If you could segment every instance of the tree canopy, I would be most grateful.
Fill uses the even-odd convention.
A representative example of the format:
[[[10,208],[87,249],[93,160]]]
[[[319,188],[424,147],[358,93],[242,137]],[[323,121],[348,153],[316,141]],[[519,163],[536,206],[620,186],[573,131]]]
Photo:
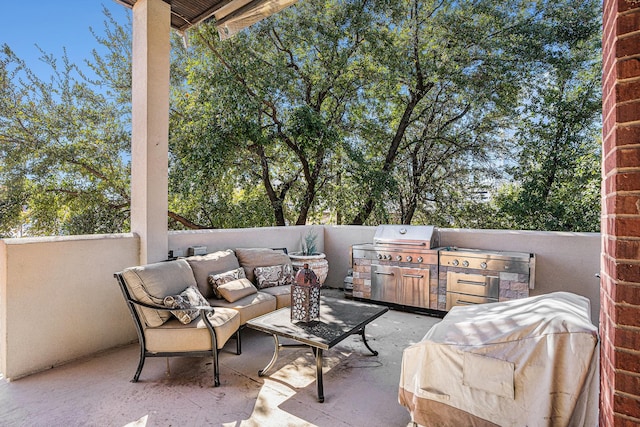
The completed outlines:
[[[213,25],[207,23],[189,31],[190,47],[174,36],[172,49],[168,216],[171,228],[219,228],[317,223],[357,224],[418,223],[457,227],[597,231],[599,227],[600,3],[592,0],[531,1],[375,0],[304,0],[226,41],[220,41]],[[54,71],[50,82],[41,81],[4,45],[0,64],[0,204],[0,234],[9,235],[27,222],[29,234],[77,234],[128,230],[130,134],[130,29],[111,20],[106,11],[105,36],[95,36],[109,53],[87,61],[97,78],[86,78],[77,66],[45,56]]]
[[[8,46],[3,45],[0,66],[0,86],[2,93],[0,100],[0,156],[2,160],[0,171],[0,208],[2,212],[0,231],[3,235],[12,235],[18,230],[29,235],[43,235],[105,233],[128,228],[129,214],[129,168],[126,156],[129,152],[128,111],[109,99],[111,93],[96,90],[96,82],[87,78],[78,66],[70,63],[66,57],[57,59],[43,52],[42,59],[50,65],[52,72],[51,80],[45,81],[33,74]]]

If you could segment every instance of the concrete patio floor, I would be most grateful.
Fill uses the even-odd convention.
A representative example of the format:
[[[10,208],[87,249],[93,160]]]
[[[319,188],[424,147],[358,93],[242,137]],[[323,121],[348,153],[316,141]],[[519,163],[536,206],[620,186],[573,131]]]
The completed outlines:
[[[366,333],[371,347],[380,352],[378,356],[370,355],[359,336],[352,336],[324,354],[324,404],[316,401],[315,364],[311,350],[300,348],[283,350],[269,376],[259,377],[257,372],[267,364],[273,354],[273,340],[271,336],[249,329],[243,330],[242,355],[235,355],[235,342],[231,339],[220,355],[220,387],[213,388],[212,363],[211,358],[147,358],[139,383],[130,383],[138,362],[138,344],[133,344],[10,382],[0,380],[0,426],[293,426],[367,426],[404,427],[411,421],[407,410],[399,405],[397,398],[402,352],[405,347],[420,340],[428,330],[441,320],[434,317],[391,310],[367,326]],[[335,290],[322,290],[327,294],[342,294]]]

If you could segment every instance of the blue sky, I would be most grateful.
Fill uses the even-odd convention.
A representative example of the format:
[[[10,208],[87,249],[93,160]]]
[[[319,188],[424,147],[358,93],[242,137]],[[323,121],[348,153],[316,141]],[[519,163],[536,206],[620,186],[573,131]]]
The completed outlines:
[[[104,34],[104,21],[103,6],[107,8],[118,22],[125,24],[132,11],[112,0],[67,0],[60,2],[48,0],[37,0],[30,2],[3,2],[4,21],[0,28],[0,45],[6,44],[42,79],[48,79],[51,69],[38,59],[41,55],[36,45],[46,52],[52,54],[57,58],[61,58],[65,47],[72,63],[82,66],[85,59],[91,59],[91,50],[101,48],[89,29],[92,28],[99,36]]]

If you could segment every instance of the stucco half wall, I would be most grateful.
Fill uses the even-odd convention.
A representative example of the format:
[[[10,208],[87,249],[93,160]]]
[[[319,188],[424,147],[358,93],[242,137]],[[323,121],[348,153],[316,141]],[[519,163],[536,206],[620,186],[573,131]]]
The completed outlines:
[[[0,369],[6,379],[14,379],[94,353],[135,341],[137,336],[127,308],[112,273],[137,263],[139,252],[139,239],[131,234],[9,239],[0,241]]]

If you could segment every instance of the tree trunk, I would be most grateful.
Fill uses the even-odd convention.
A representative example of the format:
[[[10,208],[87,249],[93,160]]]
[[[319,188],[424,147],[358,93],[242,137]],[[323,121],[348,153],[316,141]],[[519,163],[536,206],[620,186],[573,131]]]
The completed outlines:
[[[406,106],[402,117],[388,151],[383,164],[381,171],[387,174],[391,171],[394,165],[402,139],[410,122],[411,116],[418,102],[426,95],[426,91],[415,92]],[[375,193],[372,187],[369,187],[369,193],[365,195],[366,201],[357,214],[351,222],[352,225],[363,225],[370,215],[379,199],[379,195]]]
[[[414,197],[412,197],[407,207],[406,208],[404,215],[402,219],[402,224],[406,225],[410,225],[413,217],[417,208],[417,199]]]
[[[264,149],[261,145],[256,145],[253,150],[259,155],[260,159],[262,173],[261,174],[261,178],[272,207],[277,226],[284,226],[286,225],[283,207],[283,201],[288,188],[284,183],[279,195],[277,194],[270,180],[269,165]]]

